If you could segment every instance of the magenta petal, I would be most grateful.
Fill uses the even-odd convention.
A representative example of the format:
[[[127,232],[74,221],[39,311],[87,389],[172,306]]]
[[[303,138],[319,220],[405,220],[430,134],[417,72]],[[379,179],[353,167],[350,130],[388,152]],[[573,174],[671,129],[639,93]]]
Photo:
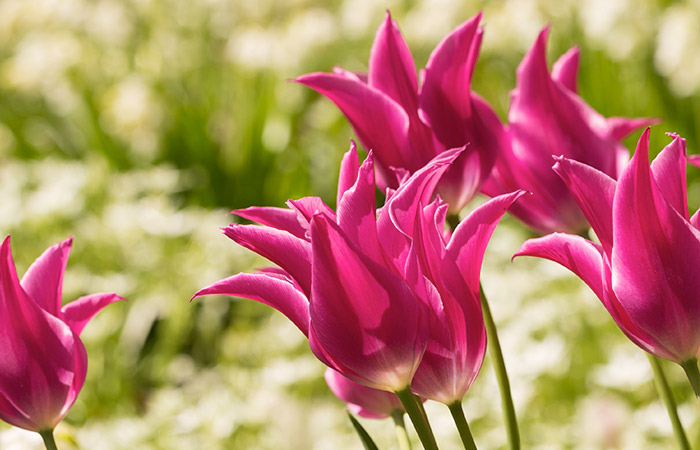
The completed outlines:
[[[351,140],[350,148],[344,155],[341,162],[339,176],[337,192],[336,204],[339,205],[341,201],[343,194],[354,185],[358,175],[359,167],[359,160],[356,147],[354,140]]]
[[[61,309],[61,318],[71,329],[76,335],[80,335],[86,324],[107,305],[116,301],[125,299],[113,293],[99,293],[85,296],[79,298],[74,301],[67,304]]]
[[[615,117],[611,117],[606,119],[608,127],[610,128],[610,132],[613,138],[619,141],[625,138],[632,132],[640,128],[658,123],[660,120],[656,118],[635,118]]]
[[[605,296],[603,280],[603,254],[601,246],[593,243],[579,236],[560,233],[554,233],[543,237],[527,240],[515,254],[513,258],[523,256],[532,256],[551,260],[567,268],[583,280],[604,303]]]
[[[358,246],[360,250],[376,262],[381,263],[383,256],[377,236],[376,213],[376,190],[374,174],[373,154],[371,151],[367,158],[360,167],[355,184],[346,192],[338,206],[337,223],[351,242]]]
[[[587,165],[562,157],[557,157],[553,169],[562,179],[593,229],[604,248],[608,251],[612,248],[613,242],[612,207],[617,182],[607,175]]]
[[[663,149],[651,164],[651,168],[656,184],[667,202],[683,217],[687,220],[689,217],[686,189],[686,140],[677,135],[672,134],[673,140],[667,147]]]
[[[417,94],[418,90],[415,63],[408,47],[396,23],[392,20],[389,12],[387,11],[385,20],[377,31],[370,55],[368,78],[368,84],[386,94],[398,103],[407,111],[417,111]]]
[[[87,351],[83,343],[79,338],[78,334],[74,332],[75,354],[74,378],[64,405],[61,415],[63,417],[67,414],[75,402],[84,384],[86,378],[88,366],[88,358]]]
[[[389,216],[396,227],[408,236],[412,234],[414,226],[414,222],[418,216],[418,212],[423,205],[427,205],[434,194],[434,190],[442,175],[466,148],[462,147],[448,150],[439,154],[418,171],[413,174],[405,183],[400,186],[385,206],[388,210]],[[380,216],[378,227],[385,219]]]
[[[612,287],[621,304],[634,322],[642,329],[657,339],[661,345],[684,360],[698,357],[700,342],[700,304],[697,300],[697,294],[700,290],[700,279],[697,275],[697,269],[700,265],[700,233],[668,203],[654,181],[648,162],[648,146],[649,130],[647,129],[640,139],[636,152],[627,169],[620,178],[613,208],[614,232],[614,245],[612,255]]]
[[[449,203],[451,213],[457,213],[469,203],[479,191],[491,174],[498,155],[504,152],[509,144],[507,140],[506,133],[503,125],[491,106],[477,95],[472,93],[471,101],[473,116],[461,128],[464,135],[461,140],[462,143],[468,143],[465,150],[455,161],[442,177],[438,186],[438,190],[442,198]]]
[[[230,212],[245,219],[253,221],[257,223],[288,232],[299,238],[305,239],[306,230],[299,222],[296,211],[284,208],[270,207],[247,207],[249,208],[234,210]]]
[[[520,190],[515,192],[495,197],[474,210],[464,219],[460,223],[455,230],[447,246],[447,252],[445,256],[445,261],[449,261],[457,267],[464,281],[473,294],[478,295],[480,271],[484,253],[491,236],[498,222],[513,203],[527,192]]]
[[[68,326],[41,308],[27,296],[19,283],[12,258],[8,236],[0,247],[0,346],[3,350],[0,360],[0,407],[7,406],[8,410],[0,409],[0,418],[14,425],[34,431],[52,428],[62,419],[67,398],[75,376],[75,338]]]
[[[305,239],[309,241],[309,232],[310,222],[313,216],[317,214],[323,214],[330,218],[331,220],[336,221],[336,213],[319,197],[308,196],[295,200],[288,200],[286,203],[289,207],[297,213],[297,220],[306,231],[305,234]]]
[[[699,168],[700,168],[700,155],[695,154],[693,155],[689,155],[686,157],[686,161],[691,164]]]
[[[440,141],[448,147],[459,147],[465,144],[463,129],[472,116],[471,93],[471,80],[478,55],[482,34],[479,28],[481,17],[479,13],[452,31],[433,51],[426,66],[420,97],[420,107],[426,119]]]
[[[363,83],[336,74],[312,73],[300,77],[295,80],[313,89],[327,97],[336,104],[352,124],[355,131],[367,150],[374,150],[377,158],[384,168],[393,167],[406,167],[413,157],[403,155],[411,149],[408,138],[409,124],[409,119],[405,111],[398,103],[382,92]]]
[[[416,172],[393,193],[383,208],[377,220],[377,232],[382,247],[388,256],[395,261],[397,267],[401,267],[401,262],[405,262],[406,254],[410,245],[410,238],[414,230],[415,222],[423,205],[427,205],[430,201],[440,177],[450,165],[464,149],[450,149],[440,154],[422,168]]]
[[[571,91],[575,93],[577,92],[577,77],[579,65],[580,49],[578,46],[574,46],[561,56],[554,64],[552,68],[552,79],[569,89]]]
[[[309,303],[305,295],[295,287],[292,281],[273,273],[241,273],[222,280],[200,290],[194,294],[193,299],[209,295],[226,295],[246,298],[257,301],[272,307],[281,312],[301,330],[307,337],[309,332]]]
[[[303,289],[305,293],[309,293],[311,289],[311,246],[309,242],[294,236],[288,232],[267,227],[251,225],[231,225],[223,228],[224,234],[239,244],[257,253],[278,265],[289,273]]]
[[[359,252],[347,239],[337,225],[321,215],[317,215],[312,222],[313,272],[312,293],[310,307],[311,324],[319,344],[339,364],[354,372],[363,384],[379,389],[395,391],[403,389],[409,385],[426,346],[428,331],[422,312],[422,305],[403,280],[386,268],[375,263]]]
[[[390,416],[393,412],[398,411],[403,412],[403,407],[398,397],[393,393],[381,390],[370,388],[354,382],[331,368],[327,368],[324,375],[325,380],[331,390],[338,398],[347,403],[352,412],[362,417],[369,418],[382,418]]]
[[[696,229],[700,230],[700,210],[698,210],[690,219],[690,221],[691,225],[695,227]]]
[[[72,237],[60,243],[53,245],[43,252],[43,254],[32,263],[22,279],[21,284],[26,293],[42,308],[53,315],[58,317],[61,306],[62,290],[62,286],[63,278],[72,243]]]

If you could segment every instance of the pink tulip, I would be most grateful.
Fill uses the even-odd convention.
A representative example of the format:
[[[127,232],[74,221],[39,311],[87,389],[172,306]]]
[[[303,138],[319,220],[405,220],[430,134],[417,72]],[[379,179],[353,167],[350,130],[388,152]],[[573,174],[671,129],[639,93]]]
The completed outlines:
[[[371,50],[368,75],[360,75],[337,68],[331,73],[313,73],[301,76],[295,80],[317,91],[332,100],[347,117],[365,148],[373,151],[377,161],[379,187],[397,188],[400,180],[392,167],[413,173],[447,149],[462,147],[468,144],[467,148],[445,173],[438,187],[440,194],[449,204],[451,212],[457,212],[472,199],[490,174],[497,153],[505,141],[503,127],[494,111],[485,101],[471,91],[471,79],[479,52],[483,31],[479,26],[481,13],[454,29],[432,52],[419,85],[414,60],[396,24],[387,13],[385,22],[379,27]]]
[[[0,362],[0,419],[14,426],[37,432],[51,430],[63,419],[72,406],[85,380],[87,368],[87,353],[79,336],[85,325],[106,305],[122,298],[114,294],[94,294],[82,297],[61,307],[61,298],[63,277],[72,242],[72,238],[50,247],[32,264],[20,282],[17,277],[8,235],[0,246],[0,340],[2,351]]]
[[[369,418],[385,418],[397,412],[403,414],[404,409],[399,399],[395,394],[385,391],[370,388],[354,382],[331,368],[327,368],[324,377],[326,382],[331,390],[338,398],[347,403],[349,411],[362,417]]]
[[[483,192],[491,196],[521,188],[535,194],[515,204],[511,212],[530,227],[541,233],[560,231],[575,233],[585,230],[588,225],[584,216],[562,181],[551,169],[552,155],[562,156],[588,165],[616,179],[627,162],[630,154],[619,142],[634,129],[652,123],[654,119],[605,118],[590,107],[576,94],[576,82],[579,60],[579,48],[573,47],[555,63],[550,75],[545,57],[548,28],[544,28],[533,47],[520,64],[517,73],[517,87],[512,92],[508,117],[509,125],[507,132],[510,144],[499,153],[491,179],[484,185]]]
[[[376,210],[374,171],[372,154],[359,166],[354,145],[343,159],[340,176],[337,214],[315,197],[288,202],[290,209],[272,208],[249,208],[235,213],[264,225],[231,225],[223,231],[235,241],[275,262],[280,267],[253,274],[238,274],[200,290],[195,296],[222,294],[250,298],[272,306],[287,316],[309,339],[312,350],[322,362],[354,381],[376,389],[399,391],[410,385],[421,396],[449,404],[461,398],[474,380],[483,360],[486,340],[479,299],[479,271],[486,244],[498,220],[522,192],[497,197],[474,211],[455,231],[454,235],[445,237],[444,226],[447,205],[439,199],[431,200],[437,183],[463,149],[455,149],[443,152],[404,181],[390,196],[381,211]]]
[[[649,128],[642,135],[633,158],[617,182],[603,172],[571,159],[558,158],[554,168],[569,189],[598,237],[600,245],[578,236],[554,234],[525,242],[515,256],[529,255],[550,259],[568,268],[581,278],[597,295],[622,331],[637,345],[651,354],[683,365],[696,360],[700,352],[700,278],[696,275],[700,262],[700,215],[689,216],[686,193],[686,141],[675,134],[669,146],[662,150],[650,166],[648,159]]]

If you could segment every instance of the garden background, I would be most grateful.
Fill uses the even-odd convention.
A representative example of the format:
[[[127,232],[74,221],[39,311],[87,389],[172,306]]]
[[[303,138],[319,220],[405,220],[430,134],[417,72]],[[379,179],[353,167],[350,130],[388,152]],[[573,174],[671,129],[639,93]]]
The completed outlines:
[[[313,357],[302,334],[282,316],[257,303],[214,297],[188,302],[195,290],[229,275],[263,266],[266,262],[224,237],[218,229],[235,219],[226,211],[253,205],[282,206],[287,199],[316,194],[333,205],[339,160],[354,133],[333,103],[289,79],[311,71],[329,71],[334,65],[365,72],[374,32],[390,8],[413,52],[418,67],[423,67],[432,48],[454,27],[483,9],[485,36],[472,87],[505,118],[517,65],[543,26],[552,24],[548,52],[550,63],[573,44],[581,46],[580,95],[604,116],[656,116],[664,121],[652,130],[652,153],[670,142],[663,132],[674,131],[688,139],[689,153],[698,153],[700,122],[700,2],[609,0],[382,1],[236,0],[3,0],[0,4],[0,235],[11,234],[19,274],[47,247],[74,234],[74,246],[65,278],[64,301],[98,291],[116,292],[130,300],[107,307],[83,332],[89,356],[88,379],[75,405],[56,431],[61,449],[340,449],[361,447],[341,403],[331,395],[322,378],[324,366]],[[524,449],[672,448],[671,424],[655,390],[646,356],[625,338],[587,287],[570,273],[551,262],[522,258],[511,264],[510,257],[530,234],[509,216],[496,231],[486,255],[482,278],[499,330],[519,416]],[[486,450],[505,446],[497,385],[488,360],[466,398],[465,410],[477,443]],[[680,404],[680,414],[696,445],[700,438],[699,408],[679,366],[664,364]],[[42,449],[39,436],[0,423],[0,449]],[[446,407],[426,405],[440,444],[456,448],[458,439]],[[382,449],[396,446],[390,421],[362,421]],[[699,170],[689,167],[691,212],[700,204]],[[631,149],[640,133],[625,141]]]

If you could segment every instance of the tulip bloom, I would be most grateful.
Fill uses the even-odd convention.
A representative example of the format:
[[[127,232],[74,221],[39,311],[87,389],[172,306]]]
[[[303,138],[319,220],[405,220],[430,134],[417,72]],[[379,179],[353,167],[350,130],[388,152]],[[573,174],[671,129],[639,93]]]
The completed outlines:
[[[9,235],[0,246],[0,339],[2,350],[0,361],[0,419],[12,425],[32,431],[44,433],[53,429],[68,413],[85,381],[87,369],[87,354],[79,335],[87,323],[106,305],[122,298],[112,293],[94,294],[82,297],[61,307],[62,283],[72,238],[48,248],[29,268],[20,283],[13,263]]]
[[[349,411],[364,418],[385,418],[391,416],[396,413],[403,414],[404,409],[399,399],[395,394],[385,391],[370,388],[354,382],[331,368],[327,368],[324,375],[325,380],[330,389],[338,398],[347,403]]]
[[[387,202],[380,211],[376,210],[374,171],[372,153],[360,166],[354,146],[344,157],[340,174],[337,215],[317,197],[288,202],[290,209],[252,207],[234,213],[264,225],[232,225],[223,229],[227,236],[279,265],[254,274],[238,274],[200,290],[195,296],[222,294],[250,298],[272,306],[283,313],[309,338],[311,349],[322,362],[354,381],[369,387],[396,392],[405,390],[410,384],[416,395],[449,404],[461,399],[478,373],[484,356],[486,341],[479,299],[479,273],[485,247],[497,222],[521,192],[495,198],[478,208],[459,225],[452,236],[446,236],[444,227],[447,205],[439,199],[431,200],[440,177],[460,154],[461,148],[443,152],[390,193]]]
[[[577,95],[576,82],[580,51],[576,46],[567,52],[554,64],[551,75],[547,68],[546,53],[547,27],[539,35],[534,45],[520,64],[517,71],[517,86],[512,92],[508,117],[509,125],[507,132],[510,144],[499,152],[491,178],[484,186],[483,192],[491,196],[521,188],[535,194],[518,202],[512,209],[512,214],[536,231],[544,234],[555,231],[577,233],[589,227],[586,220],[564,184],[551,169],[552,155],[562,156],[589,165],[616,180],[629,158],[629,152],[619,142],[634,129],[652,123],[652,119],[605,118],[594,110]]]
[[[700,278],[696,275],[700,260],[700,214],[689,217],[686,193],[686,141],[675,134],[672,141],[650,165],[648,161],[649,128],[642,135],[635,154],[617,182],[601,171],[567,158],[558,158],[554,168],[575,198],[601,243],[594,243],[578,236],[554,234],[525,242],[515,256],[529,255],[550,259],[568,268],[581,278],[597,295],[622,331],[637,345],[653,355],[681,364],[686,368],[695,363],[700,351]]]
[[[419,86],[413,57],[396,24],[387,12],[386,19],[378,30],[371,50],[368,74],[357,74],[337,68],[331,73],[313,73],[302,76],[294,80],[317,91],[332,100],[346,116],[366,149],[373,151],[377,161],[378,183],[382,189],[399,186],[400,176],[392,168],[401,168],[403,172],[414,173],[436,156],[448,149],[468,146],[447,171],[439,183],[438,191],[453,213],[461,210],[475,195],[489,176],[500,147],[506,143],[503,127],[493,109],[481,98],[471,91],[471,79],[480,48],[483,32],[479,25],[481,14],[476,15],[452,31],[433,51],[426,66],[422,82]]]

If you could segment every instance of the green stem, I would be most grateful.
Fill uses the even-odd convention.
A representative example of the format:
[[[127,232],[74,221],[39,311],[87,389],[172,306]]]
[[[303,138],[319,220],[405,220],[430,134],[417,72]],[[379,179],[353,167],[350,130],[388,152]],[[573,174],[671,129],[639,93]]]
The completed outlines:
[[[700,372],[698,368],[698,364],[697,359],[692,359],[682,363],[681,366],[685,372],[691,385],[696,397],[700,398]]]
[[[690,450],[691,448],[678,414],[676,403],[660,362],[655,356],[647,353],[648,358],[653,370],[655,383],[657,390],[665,405],[673,427],[675,437],[680,449],[685,450]]]
[[[511,393],[510,385],[500,344],[495,323],[491,314],[487,299],[482,287],[480,285],[481,302],[488,341],[488,349],[495,372],[501,396],[502,411],[508,438],[509,446],[511,450],[520,450],[520,440],[516,415]]]
[[[416,398],[411,391],[409,386],[403,389],[395,392],[399,398],[413,424],[417,434],[425,450],[436,450],[439,449],[426,415],[422,411]]]
[[[405,425],[403,415],[404,417],[404,411],[396,410],[390,415],[394,421],[395,425],[395,429],[398,443],[401,450],[411,450],[411,445],[410,441]]]
[[[46,449],[47,450],[58,450],[57,446],[54,439],[53,433],[53,429],[48,429],[46,430],[39,431],[39,432],[44,442]]]
[[[456,401],[448,406],[460,435],[465,450],[478,450],[472,435],[467,421],[463,411],[461,401]]]

